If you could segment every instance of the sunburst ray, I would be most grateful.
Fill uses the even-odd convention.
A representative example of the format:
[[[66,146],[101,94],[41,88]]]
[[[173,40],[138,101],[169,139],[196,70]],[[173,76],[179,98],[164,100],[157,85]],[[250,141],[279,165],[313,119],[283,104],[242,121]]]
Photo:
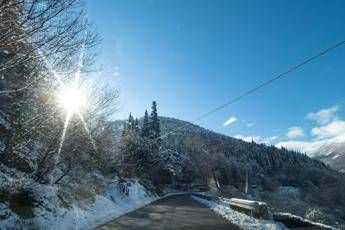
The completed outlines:
[[[63,146],[63,142],[64,143],[67,130],[71,116],[71,112],[67,112],[65,120],[63,129],[60,141],[58,152],[57,154],[55,163],[57,164],[59,162],[60,158],[61,151]]]

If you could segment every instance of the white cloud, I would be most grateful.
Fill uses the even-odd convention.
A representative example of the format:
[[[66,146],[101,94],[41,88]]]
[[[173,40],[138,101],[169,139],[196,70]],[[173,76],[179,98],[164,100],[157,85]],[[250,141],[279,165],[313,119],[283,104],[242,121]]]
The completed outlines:
[[[311,135],[315,138],[309,141],[289,141],[279,142],[276,147],[283,147],[307,153],[311,157],[321,153],[317,152],[321,146],[328,144],[343,142],[345,141],[345,120],[340,120],[335,113],[339,110],[339,106],[334,106],[327,109],[323,109],[317,112],[313,113],[308,113],[306,117],[309,119],[316,121],[319,125],[311,129]]]
[[[337,105],[332,107],[320,110],[316,112],[307,113],[306,118],[316,122],[316,125],[312,128],[310,132],[313,137],[308,141],[300,141],[292,140],[282,141],[276,136],[263,137],[261,136],[249,136],[237,135],[233,137],[249,142],[254,141],[258,143],[272,144],[280,141],[280,142],[274,145],[277,147],[283,147],[294,150],[307,153],[308,155],[312,157],[323,153],[319,151],[321,146],[336,143],[341,143],[345,142],[345,120],[341,120],[337,115],[338,110],[341,108]],[[290,127],[285,134],[287,138],[294,138],[301,137],[305,136],[305,130],[301,127]],[[274,132],[278,132],[280,130],[274,130]],[[245,125],[248,127],[248,124]]]
[[[277,148],[283,147],[294,150],[307,153],[310,157],[312,157],[316,155],[320,155],[320,151],[319,153],[318,150],[321,146],[328,144],[337,143],[341,143],[345,141],[345,133],[343,134],[332,138],[320,140],[302,141],[290,141],[280,142],[275,145]]]
[[[241,139],[244,141],[248,142],[252,142],[253,141],[257,143],[271,144],[274,141],[278,139],[278,137],[276,136],[263,137],[259,136],[247,136],[239,135],[235,135],[234,138]]]
[[[309,154],[311,154],[319,148],[324,144],[325,144],[325,141],[287,141],[283,142],[280,142],[275,145],[275,146],[279,148],[284,147],[288,149],[289,149],[301,152],[305,152]]]
[[[237,121],[237,118],[235,117],[231,117],[226,121],[224,122],[223,126],[227,126]]]
[[[305,135],[304,132],[304,130],[300,127],[290,127],[287,132],[286,135],[289,138],[294,138],[301,137]]]
[[[316,127],[311,130],[311,134],[317,138],[319,139],[330,138],[335,137],[340,135],[345,134],[345,121],[341,120],[336,120],[329,123],[327,125]]]
[[[249,127],[250,127],[254,126],[254,123],[247,123],[246,126]]]
[[[323,125],[328,123],[338,118],[336,117],[335,113],[339,110],[339,106],[337,105],[326,109],[318,110],[320,111],[313,113],[315,112],[308,113],[306,117],[307,118],[311,120],[317,121],[319,124]]]

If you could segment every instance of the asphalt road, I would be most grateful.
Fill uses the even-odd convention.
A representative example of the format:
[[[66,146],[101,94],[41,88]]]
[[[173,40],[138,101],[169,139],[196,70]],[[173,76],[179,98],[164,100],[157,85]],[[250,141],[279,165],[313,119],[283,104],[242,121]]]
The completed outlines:
[[[216,215],[213,211],[190,198],[190,195],[175,195],[162,199],[151,204],[106,223],[106,224],[100,226],[96,229],[127,229],[134,230],[138,229],[143,230],[150,229],[193,229],[197,230],[212,229],[212,230],[225,229],[230,230],[239,228],[223,218]]]

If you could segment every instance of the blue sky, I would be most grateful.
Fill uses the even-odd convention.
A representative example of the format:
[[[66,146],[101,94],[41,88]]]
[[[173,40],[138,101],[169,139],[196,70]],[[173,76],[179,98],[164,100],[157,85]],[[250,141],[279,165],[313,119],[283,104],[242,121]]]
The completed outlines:
[[[172,117],[190,121],[249,89],[324,49],[336,42],[345,39],[345,1],[318,1],[314,0],[274,1],[230,1],[177,0],[173,1],[155,0],[105,0],[99,1],[85,0],[88,17],[103,39],[98,52],[97,63],[103,70],[95,74],[99,80],[110,84],[120,90],[120,111],[113,117],[124,118],[131,112],[136,116],[142,116],[145,109],[149,108],[152,100],[157,100],[160,115]],[[312,142],[321,138],[311,130],[345,118],[344,105],[339,101],[345,99],[345,45],[275,83],[241,100],[199,122],[201,126],[232,136],[244,137],[255,136],[274,144],[287,141]],[[327,124],[307,117],[309,113],[331,108],[332,116]],[[293,127],[301,128],[304,135],[287,135],[289,129],[298,133]],[[226,126],[222,125],[231,117],[237,118],[234,122]]]

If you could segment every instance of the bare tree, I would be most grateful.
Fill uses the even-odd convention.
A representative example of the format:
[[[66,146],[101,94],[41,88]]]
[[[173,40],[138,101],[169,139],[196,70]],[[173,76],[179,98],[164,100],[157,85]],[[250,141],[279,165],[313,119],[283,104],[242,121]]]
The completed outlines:
[[[3,0],[0,4],[1,20],[0,29],[1,33],[0,38],[0,48],[5,54],[12,56],[1,63],[0,68],[3,74],[7,69],[22,65],[33,60],[44,61],[49,61],[52,68],[69,72],[76,70],[70,67],[74,57],[79,54],[80,49],[87,49],[94,46],[98,41],[98,36],[91,30],[84,14],[82,6],[79,0],[67,0],[63,1],[55,0]],[[92,60],[93,55],[85,55],[85,61]]]
[[[11,167],[16,167],[29,173],[33,171],[36,179],[40,181],[48,181],[47,176],[58,166],[62,172],[56,180],[61,180],[81,158],[81,154],[88,154],[95,153],[94,143],[90,142],[90,137],[96,138],[97,120],[106,117],[114,111],[114,105],[117,98],[117,91],[101,88],[94,88],[90,93],[93,99],[88,109],[83,115],[83,121],[72,121],[63,149],[60,149],[61,137],[65,118],[56,106],[55,93],[63,81],[68,81],[79,68],[83,72],[89,72],[94,56],[93,47],[98,43],[99,37],[91,28],[85,16],[82,5],[79,0],[0,0],[0,110],[11,125],[11,131],[6,139],[6,147],[0,156],[0,161]],[[55,159],[58,152],[61,152],[61,157],[57,163]]]

